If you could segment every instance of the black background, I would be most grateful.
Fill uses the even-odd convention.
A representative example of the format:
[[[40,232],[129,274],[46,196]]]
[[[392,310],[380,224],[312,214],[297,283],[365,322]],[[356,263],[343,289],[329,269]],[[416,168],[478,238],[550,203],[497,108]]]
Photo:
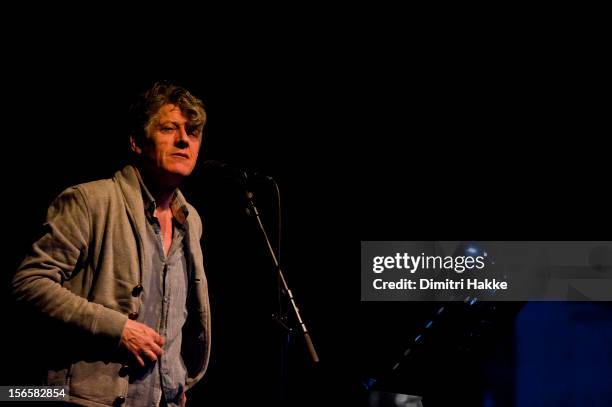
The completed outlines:
[[[110,176],[121,167],[128,156],[125,119],[130,101],[154,79],[170,79],[191,89],[204,100],[209,114],[200,158],[221,161],[272,176],[280,186],[283,222],[281,262],[321,359],[320,366],[313,366],[293,318],[289,319],[294,331],[288,350],[288,373],[284,390],[284,403],[309,404],[327,397],[350,397],[358,387],[357,373],[349,364],[348,320],[358,301],[357,280],[351,280],[351,261],[340,247],[347,245],[344,220],[349,209],[342,200],[351,169],[338,173],[329,165],[339,159],[332,147],[337,140],[328,82],[317,76],[300,81],[275,71],[229,72],[212,70],[201,78],[160,78],[134,74],[84,77],[64,71],[15,76],[10,85],[10,114],[6,116],[7,140],[4,151],[7,223],[11,237],[5,241],[8,266],[4,276],[3,309],[8,310],[7,324],[16,327],[7,338],[3,384],[24,384],[32,380],[35,350],[48,334],[12,308],[7,282],[37,235],[51,200],[69,185]],[[283,331],[270,317],[277,309],[278,296],[273,265],[255,221],[245,214],[242,186],[200,166],[182,189],[202,215],[206,229],[203,240],[213,313],[213,352],[209,373],[190,395],[192,402],[219,405],[244,400],[260,400],[272,404],[280,399],[280,353]],[[278,242],[277,203],[272,183],[254,179],[250,185],[275,248]]]
[[[424,35],[400,42],[394,32],[377,36],[353,36],[346,33],[323,40],[307,35],[312,29],[287,37],[284,29],[233,38],[230,30],[217,32],[225,41],[203,40],[201,53],[196,49],[178,56],[164,48],[139,60],[139,66],[107,49],[100,54],[80,50],[42,51],[23,69],[13,67],[4,80],[3,154],[6,270],[2,275],[7,282],[43,221],[47,204],[68,185],[111,175],[125,157],[124,115],[128,103],[152,78],[175,79],[191,88],[206,101],[209,116],[201,158],[221,160],[267,173],[277,180],[283,196],[283,263],[322,361],[318,369],[310,366],[304,344],[297,337],[290,346],[289,405],[363,398],[362,380],[372,362],[402,346],[400,325],[410,326],[421,318],[416,307],[393,304],[360,304],[356,262],[359,240],[416,240],[609,239],[609,148],[605,147],[609,130],[597,73],[574,70],[577,65],[599,66],[596,52],[580,51],[578,65],[565,47],[528,49],[508,43],[461,41],[446,36],[421,54]],[[213,353],[209,375],[194,390],[191,401],[219,405],[256,400],[273,403],[277,387],[277,330],[269,315],[275,299],[273,270],[252,220],[244,215],[236,186],[212,182],[199,170],[184,188],[208,225],[204,242],[213,310]],[[29,374],[28,348],[48,335],[12,313],[6,289],[2,300],[9,325],[2,384],[22,384]],[[486,378],[438,374],[437,367],[424,362],[421,370],[471,397],[481,389]],[[274,195],[268,184],[258,184],[255,193],[270,230],[274,230]],[[160,60],[160,73],[142,72],[140,64],[155,67]],[[166,64],[179,65],[177,77],[165,69]],[[448,400],[456,400],[456,393],[448,393]]]

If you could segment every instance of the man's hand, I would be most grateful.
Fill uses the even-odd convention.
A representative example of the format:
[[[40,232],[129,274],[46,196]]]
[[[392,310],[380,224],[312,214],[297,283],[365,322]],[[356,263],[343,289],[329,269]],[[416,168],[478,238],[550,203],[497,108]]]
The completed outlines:
[[[129,351],[134,356],[141,367],[145,367],[144,357],[149,361],[154,363],[163,353],[162,347],[165,341],[155,330],[139,322],[132,320],[127,320],[121,338],[121,345]]]

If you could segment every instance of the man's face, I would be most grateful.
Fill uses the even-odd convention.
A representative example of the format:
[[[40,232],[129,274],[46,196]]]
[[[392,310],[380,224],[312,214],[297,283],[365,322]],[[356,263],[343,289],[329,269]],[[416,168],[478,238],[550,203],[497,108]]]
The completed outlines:
[[[142,146],[131,145],[135,152],[141,155],[147,168],[159,176],[172,176],[185,177],[191,174],[195,166],[201,143],[201,132],[199,128],[194,128],[189,125],[188,120],[183,114],[178,106],[171,104],[167,104],[162,106],[151,122],[147,131],[147,136]]]

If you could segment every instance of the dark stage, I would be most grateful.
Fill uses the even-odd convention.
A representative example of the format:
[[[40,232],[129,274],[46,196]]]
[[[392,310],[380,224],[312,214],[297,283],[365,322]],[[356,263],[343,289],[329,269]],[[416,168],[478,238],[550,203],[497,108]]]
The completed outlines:
[[[375,402],[369,391],[424,394],[424,406],[600,406],[611,402],[610,310],[609,303],[506,304],[479,341],[465,340],[466,325],[474,315],[457,310],[436,339],[415,356],[412,366],[397,377],[387,372],[439,304],[360,303],[357,258],[359,240],[510,240],[603,239],[610,238],[609,200],[601,194],[602,185],[609,187],[609,156],[597,141],[566,144],[557,139],[544,146],[535,145],[533,122],[561,122],[555,108],[525,115],[521,109],[537,111],[537,103],[502,103],[497,95],[508,95],[507,100],[518,100],[518,83],[491,82],[493,87],[478,93],[457,78],[446,78],[442,68],[415,75],[413,87],[401,85],[402,72],[390,70],[365,82],[342,69],[328,70],[306,58],[268,69],[254,70],[219,66],[192,79],[177,79],[203,99],[209,111],[200,160],[216,160],[273,177],[280,188],[282,212],[281,263],[321,360],[314,366],[291,312],[288,323],[294,328],[289,340],[271,314],[278,313],[278,282],[273,264],[253,218],[246,215],[242,185],[200,166],[181,189],[204,218],[203,246],[212,307],[212,354],[208,374],[189,394],[188,406],[285,405],[400,406],[395,398]],[[41,228],[49,202],[69,185],[111,176],[127,158],[125,119],[129,102],[151,79],[133,74],[88,77],[71,72],[49,73],[19,78],[8,84],[10,112],[3,143],[5,236],[2,305],[5,320],[1,385],[24,385],[34,381],[37,352],[53,332],[44,331],[13,306],[7,283]],[[277,202],[273,186],[263,179],[253,178],[250,187],[275,247],[278,240]],[[578,118],[553,128],[577,138]],[[590,156],[587,166],[573,167],[577,155]]]

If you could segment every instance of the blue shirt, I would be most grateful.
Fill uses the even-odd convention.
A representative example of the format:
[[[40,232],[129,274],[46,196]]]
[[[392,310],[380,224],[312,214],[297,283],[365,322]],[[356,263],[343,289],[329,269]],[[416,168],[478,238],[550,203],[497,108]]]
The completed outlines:
[[[187,374],[181,353],[182,329],[187,317],[186,301],[188,290],[188,282],[186,258],[184,252],[185,221],[188,214],[185,202],[180,202],[176,197],[172,200],[171,207],[173,218],[172,241],[167,258],[164,251],[160,225],[155,215],[156,202],[139,175],[147,222],[147,232],[143,239],[145,254],[145,265],[143,275],[141,299],[142,303],[137,320],[155,330],[165,338],[164,353],[155,364],[149,364],[143,369],[138,369],[130,375],[127,402],[127,406],[158,406],[163,396],[169,406],[178,405],[184,391]]]

